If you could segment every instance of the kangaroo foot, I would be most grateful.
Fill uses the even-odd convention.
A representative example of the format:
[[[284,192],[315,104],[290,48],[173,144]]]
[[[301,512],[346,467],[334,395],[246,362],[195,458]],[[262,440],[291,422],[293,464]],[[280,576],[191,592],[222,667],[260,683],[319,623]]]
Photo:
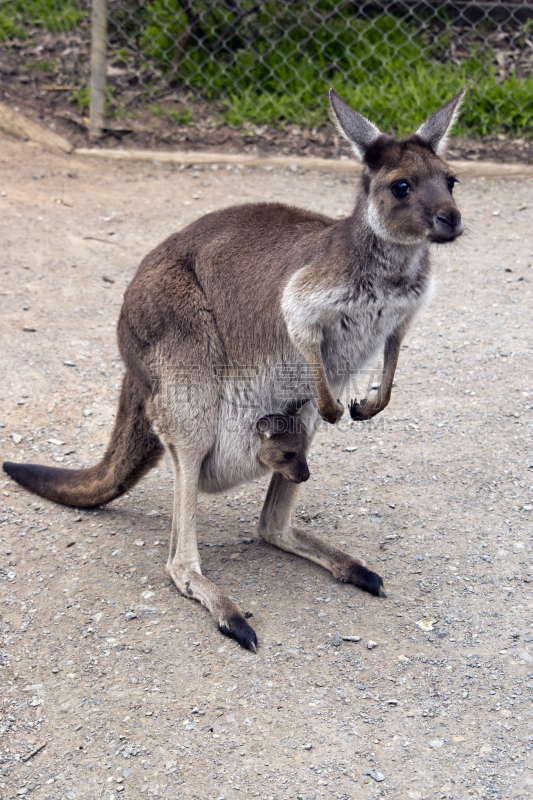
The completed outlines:
[[[219,619],[218,626],[220,631],[225,635],[236,639],[239,644],[246,649],[250,650],[251,652],[256,653],[258,644],[256,635],[254,630],[246,621],[235,605],[236,613],[226,616],[226,619]]]
[[[252,652],[256,653],[258,644],[255,632],[247,622],[239,607],[220,591],[218,587],[190,566],[186,566],[171,561],[167,566],[167,572],[174,582],[180,593],[189,598],[197,600],[208,609],[217,622],[219,630],[225,635],[236,639],[239,644]]]

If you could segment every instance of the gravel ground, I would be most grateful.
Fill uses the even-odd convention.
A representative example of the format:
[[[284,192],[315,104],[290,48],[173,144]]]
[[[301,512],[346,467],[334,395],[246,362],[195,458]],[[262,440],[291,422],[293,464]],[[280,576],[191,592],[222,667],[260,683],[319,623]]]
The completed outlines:
[[[261,542],[254,531],[266,484],[262,481],[200,502],[199,533],[204,572],[251,613],[261,647],[255,656],[221,635],[204,609],[179,595],[164,573],[171,518],[172,479],[168,460],[125,497],[94,512],[64,508],[30,495],[5,477],[0,485],[0,552],[3,714],[0,720],[0,797],[106,800],[113,798],[306,798],[451,798],[526,798],[532,795],[533,598],[531,521],[533,472],[531,397],[533,392],[531,299],[533,207],[531,182],[468,181],[456,189],[470,231],[457,244],[435,251],[436,294],[405,342],[390,406],[377,420],[364,426],[344,420],[319,432],[309,461],[312,477],[302,490],[299,518],[310,529],[360,556],[384,577],[388,599],[376,599],[335,581],[322,569]],[[84,160],[48,154],[33,146],[1,138],[0,290],[3,380],[0,389],[0,439],[3,459],[75,466],[94,464],[109,437],[122,370],[113,333],[122,295],[142,256],[163,238],[204,213],[241,200],[283,200],[335,215],[348,214],[354,191],[352,182],[324,173],[265,170],[202,170]]]

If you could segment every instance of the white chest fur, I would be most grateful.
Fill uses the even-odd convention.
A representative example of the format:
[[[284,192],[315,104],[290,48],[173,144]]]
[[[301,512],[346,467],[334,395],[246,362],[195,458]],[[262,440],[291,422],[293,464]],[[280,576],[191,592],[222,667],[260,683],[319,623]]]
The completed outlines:
[[[323,286],[313,280],[312,266],[303,268],[292,277],[283,292],[282,309],[291,339],[297,347],[304,349],[309,344],[320,344],[324,365],[333,391],[340,385],[347,369],[353,372],[363,369],[373,357],[382,351],[387,337],[399,328],[409,323],[431,294],[432,281],[427,269],[426,247],[409,249],[409,257],[398,263],[393,262],[394,247],[387,262],[383,257],[365,266],[364,273],[339,280],[337,276],[332,276],[331,285]]]

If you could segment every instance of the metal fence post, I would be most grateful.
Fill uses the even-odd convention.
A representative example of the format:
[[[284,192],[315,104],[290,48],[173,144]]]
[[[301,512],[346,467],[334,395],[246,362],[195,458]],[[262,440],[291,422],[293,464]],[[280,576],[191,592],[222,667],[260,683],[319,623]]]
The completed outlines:
[[[96,139],[102,136],[105,126],[105,103],[106,81],[106,45],[107,23],[107,0],[92,0],[92,7],[91,64],[91,91],[90,114],[90,139]]]

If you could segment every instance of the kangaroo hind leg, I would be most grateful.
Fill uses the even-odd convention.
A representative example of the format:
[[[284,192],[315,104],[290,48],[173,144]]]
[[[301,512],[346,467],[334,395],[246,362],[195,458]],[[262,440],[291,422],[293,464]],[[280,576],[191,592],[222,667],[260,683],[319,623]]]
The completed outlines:
[[[318,537],[292,525],[292,514],[299,486],[282,479],[276,472],[271,480],[259,522],[258,531],[261,536],[272,545],[305,558],[329,570],[333,576],[346,583],[351,583],[375,596],[386,596],[383,587],[383,580],[378,574],[370,570],[359,561],[341,550],[323,541]]]
[[[185,596],[196,600],[206,607],[215,619],[221,632],[227,636],[235,638],[241,646],[253,652],[257,652],[257,638],[255,632],[247,622],[238,606],[233,602],[213,583],[202,575],[196,535],[197,490],[201,461],[198,457],[198,451],[191,453],[191,449],[184,447],[178,448],[175,444],[169,443],[168,448],[172,457],[174,468],[174,499],[173,520],[169,556],[166,569],[179,591]]]

